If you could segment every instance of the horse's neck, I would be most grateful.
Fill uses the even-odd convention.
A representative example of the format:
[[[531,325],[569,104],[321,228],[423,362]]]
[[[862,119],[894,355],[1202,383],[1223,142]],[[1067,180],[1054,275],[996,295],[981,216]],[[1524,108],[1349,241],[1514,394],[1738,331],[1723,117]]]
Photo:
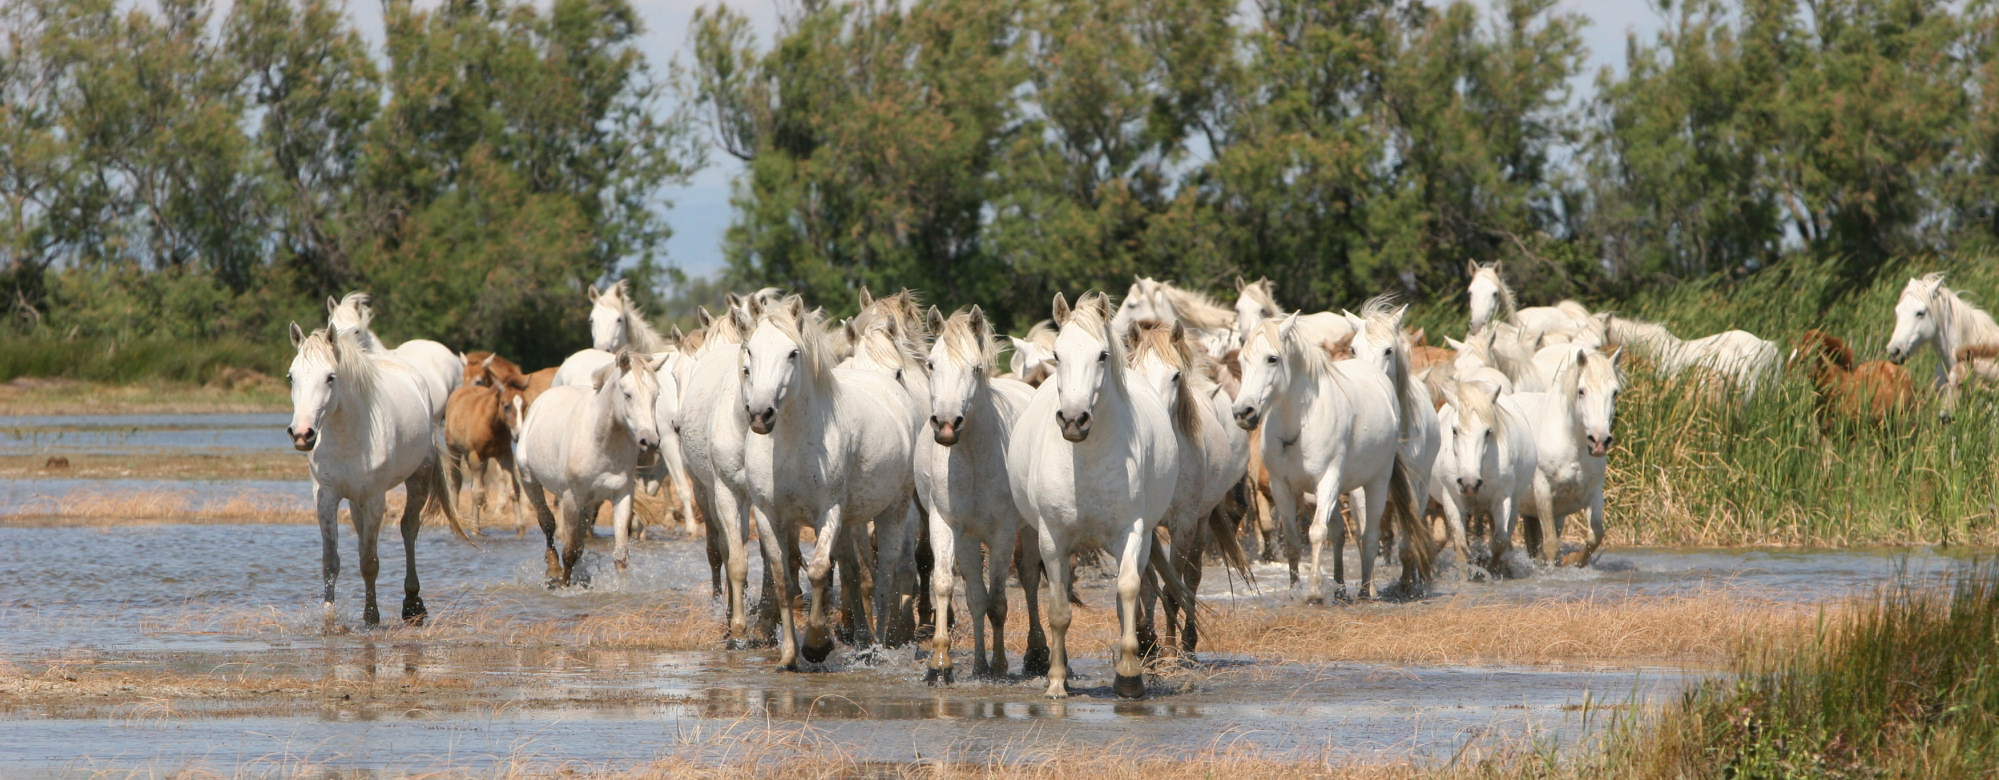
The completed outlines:
[[[626,326],[628,348],[634,351],[649,353],[656,353],[666,351],[667,345],[664,338],[634,310],[627,309],[624,319]]]
[[[1949,322],[1938,331],[1941,337],[1938,346],[1944,364],[1954,366],[1960,349],[1967,346],[1979,346],[1999,343],[1999,326],[1988,313],[1965,301],[1946,288],[1938,287],[1937,297],[1941,299],[1941,305],[1932,308],[1948,312]]]
[[[619,416],[616,411],[615,394],[620,392],[614,381],[607,381],[592,391],[588,403],[584,405],[588,417],[585,427],[597,434],[596,439],[600,444],[608,443],[617,438],[629,440],[631,436],[630,432],[620,423]]]

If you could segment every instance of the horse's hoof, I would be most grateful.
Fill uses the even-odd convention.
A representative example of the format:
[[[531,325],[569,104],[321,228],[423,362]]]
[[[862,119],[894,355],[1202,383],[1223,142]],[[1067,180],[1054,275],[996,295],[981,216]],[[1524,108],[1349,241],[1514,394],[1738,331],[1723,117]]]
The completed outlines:
[[[620,573],[627,571],[628,567],[628,561],[621,559],[619,559],[614,561],[616,571]]]
[[[953,677],[953,670],[947,668],[943,669],[931,668],[926,673],[925,683],[931,686],[950,685],[954,682]]]
[[[427,617],[427,610],[422,598],[413,595],[406,598],[403,603],[401,612],[402,618],[407,625],[414,626],[422,626]]]
[[[1029,648],[1024,654],[1022,664],[1022,675],[1028,677],[1046,676],[1050,670],[1050,654],[1046,647],[1040,648]]]
[[[1316,593],[1306,596],[1304,602],[1306,606],[1323,606],[1325,602],[1325,598],[1321,595]]]
[[[1120,674],[1115,676],[1113,690],[1118,697],[1128,699],[1139,699],[1144,697],[1146,691],[1142,675],[1136,675],[1128,676]]]
[[[1044,698],[1057,700],[1069,698],[1070,694],[1066,681],[1052,683],[1044,693]]]
[[[807,642],[800,647],[800,654],[807,661],[813,663],[821,663],[832,654],[833,644],[830,640],[819,643]]]
[[[364,623],[368,625],[379,625],[380,621],[380,616],[378,608],[373,605],[368,605],[364,610]]]

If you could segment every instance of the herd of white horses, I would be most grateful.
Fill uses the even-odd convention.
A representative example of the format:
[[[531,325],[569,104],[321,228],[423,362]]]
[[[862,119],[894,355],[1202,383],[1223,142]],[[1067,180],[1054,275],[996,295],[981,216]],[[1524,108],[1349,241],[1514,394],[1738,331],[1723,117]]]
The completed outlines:
[[[1053,299],[1052,318],[1020,338],[1000,338],[981,309],[923,310],[911,292],[861,300],[860,314],[840,322],[775,289],[732,296],[693,333],[655,331],[619,285],[590,292],[590,347],[563,362],[545,393],[508,396],[504,413],[517,478],[546,535],[549,586],[570,585],[599,506],[612,504],[615,565],[625,567],[635,496],[656,453],[688,523],[702,523],[730,644],[774,640],[786,669],[827,660],[837,633],[857,648],[914,643],[920,621],[933,621],[929,680],[953,680],[949,610],[960,579],[969,611],[974,675],[1005,675],[1006,583],[1016,573],[1025,595],[1029,646],[1022,673],[1046,676],[1049,697],[1068,695],[1066,645],[1077,556],[1108,556],[1121,627],[1113,690],[1140,697],[1147,654],[1191,652],[1199,639],[1196,594],[1208,548],[1246,577],[1249,567],[1236,528],[1260,536],[1267,557],[1281,537],[1295,587],[1317,604],[1329,564],[1336,598],[1373,598],[1377,557],[1398,556],[1403,593],[1422,587],[1442,549],[1429,518],[1442,515],[1445,544],[1469,572],[1515,577],[1533,568],[1511,544],[1518,523],[1530,553],[1554,565],[1566,516],[1587,512],[1588,540],[1564,561],[1586,564],[1604,537],[1604,480],[1626,352],[1668,375],[1698,368],[1732,394],[1753,395],[1781,364],[1777,345],[1739,330],[1682,342],[1661,326],[1591,312],[1575,302],[1519,309],[1496,266],[1469,266],[1470,331],[1447,350],[1417,344],[1386,297],[1351,312],[1287,312],[1272,298],[1270,281],[1238,282],[1232,308],[1198,292],[1140,278],[1118,304],[1101,292]],[[414,340],[389,349],[374,336],[365,294],[330,302],[326,329],[291,328],[292,443],[307,454],[323,538],[324,609],[333,620],[338,504],[345,498],[358,533],[367,623],[377,623],[375,547],[391,488],[404,484],[405,621],[424,620],[413,545],[426,507],[434,505],[464,537],[442,434],[448,396],[461,391],[464,358],[437,342]],[[1928,342],[1943,354],[1938,381],[1952,388],[1969,375],[1993,376],[1994,355],[1964,347],[1999,342],[1999,327],[1932,277],[1910,280],[1887,351],[1898,363]],[[759,543],[764,573],[760,604],[747,599],[750,541]],[[1359,587],[1349,590],[1343,553],[1350,523],[1358,535]],[[1469,518],[1490,519],[1482,551],[1467,538]],[[1053,594],[1042,633],[1040,582]],[[795,625],[797,596],[806,595],[803,637]],[[1154,634],[1154,605],[1164,602],[1163,638]]]

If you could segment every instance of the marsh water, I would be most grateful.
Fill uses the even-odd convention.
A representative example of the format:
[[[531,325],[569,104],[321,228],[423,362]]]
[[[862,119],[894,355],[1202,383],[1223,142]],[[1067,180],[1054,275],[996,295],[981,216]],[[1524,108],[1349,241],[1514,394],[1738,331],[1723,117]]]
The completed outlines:
[[[62,663],[219,679],[299,678],[443,688],[434,695],[374,702],[321,695],[167,705],[0,706],[0,776],[53,775],[116,768],[216,767],[225,773],[472,767],[573,761],[610,768],[669,756],[694,760],[765,760],[774,740],[790,751],[833,750],[850,759],[892,762],[1018,758],[1064,746],[1174,754],[1247,746],[1372,758],[1449,757],[1470,743],[1530,737],[1559,744],[1577,740],[1604,704],[1658,701],[1714,669],[1420,666],[1350,663],[1299,664],[1206,654],[1195,669],[1160,679],[1141,702],[1118,701],[1109,694],[1108,648],[1074,647],[1079,696],[1064,702],[1045,701],[1040,681],[1017,678],[929,688],[915,651],[841,652],[824,671],[780,672],[760,650],[636,651],[559,643],[517,647],[359,626],[360,592],[353,528],[342,524],[339,630],[327,631],[319,604],[319,530],[303,524],[109,524],[69,528],[6,524],[5,516],[36,512],[75,493],[184,491],[194,505],[248,492],[306,506],[306,483],[53,479],[0,482],[0,663],[39,668]],[[706,558],[697,540],[669,539],[636,543],[628,573],[610,570],[605,540],[586,558],[591,588],[546,589],[539,533],[487,535],[476,547],[428,528],[416,543],[424,591],[433,615],[486,614],[553,625],[652,603],[683,605],[719,626],[722,610],[709,600]],[[1941,571],[1950,559],[1932,550],[1832,551],[1612,549],[1589,569],[1543,570],[1526,579],[1490,583],[1445,579],[1435,595],[1499,602],[1626,598],[1730,589],[1765,600],[1825,601],[1869,589],[1904,572]],[[174,428],[124,438],[147,446],[228,447],[245,416],[174,416]],[[1211,603],[1286,603],[1298,599],[1280,567],[1264,564],[1257,571],[1261,589],[1228,577],[1208,577],[1202,593]],[[401,590],[403,542],[391,529],[381,540],[383,612],[392,616]],[[111,428],[90,417],[35,423],[78,433]],[[1085,601],[1108,601],[1102,574],[1084,580]]]

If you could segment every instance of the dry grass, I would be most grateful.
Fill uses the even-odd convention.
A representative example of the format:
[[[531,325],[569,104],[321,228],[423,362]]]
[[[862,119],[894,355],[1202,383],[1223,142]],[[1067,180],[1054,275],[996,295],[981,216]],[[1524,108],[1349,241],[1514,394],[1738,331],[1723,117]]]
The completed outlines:
[[[56,478],[120,478],[182,480],[305,480],[310,478],[304,454],[288,452],[262,452],[258,453],[189,453],[126,455],[62,454],[70,465],[66,467],[48,468],[49,455],[0,455],[0,477],[13,479]]]
[[[378,698],[387,695],[411,697],[472,690],[471,679],[430,674],[379,679],[366,675],[343,675],[332,670],[310,677],[268,669],[253,669],[247,664],[223,664],[206,673],[127,668],[105,659],[73,655],[22,663],[0,660],[0,700],[9,706],[93,706],[124,701],[186,702],[193,701],[232,701],[277,698],[321,697]]]
[[[266,491],[242,490],[221,498],[203,500],[192,490],[163,489],[138,492],[95,493],[81,488],[60,496],[38,496],[0,516],[0,525],[19,527],[56,527],[175,523],[315,523],[314,511],[291,495]],[[392,510],[400,510],[400,496],[391,496]]]

